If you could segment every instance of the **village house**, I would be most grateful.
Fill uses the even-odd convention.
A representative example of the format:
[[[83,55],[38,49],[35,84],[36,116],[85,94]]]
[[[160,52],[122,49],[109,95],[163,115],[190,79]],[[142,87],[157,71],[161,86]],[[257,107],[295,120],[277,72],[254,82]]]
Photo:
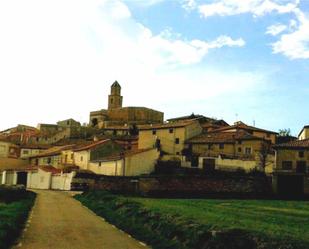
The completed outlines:
[[[74,145],[66,145],[62,146],[55,146],[43,152],[36,155],[33,155],[28,157],[31,165],[36,166],[52,166],[56,168],[63,168],[64,166],[63,161],[64,163],[63,155],[63,151],[65,151],[69,149],[74,147]]]
[[[270,150],[270,141],[260,137],[255,136],[244,130],[236,130],[238,131],[222,132],[210,132],[201,134],[186,141],[186,150],[184,150],[182,161],[182,165],[188,167],[198,167],[207,170],[219,169],[224,170],[232,170],[243,169],[247,171],[258,169],[263,170],[266,165],[270,172],[273,165],[272,164]]]
[[[19,146],[16,145],[8,141],[4,140],[0,140],[0,158],[18,158],[20,155],[20,150]]]
[[[31,156],[35,156],[45,151],[51,147],[50,145],[45,145],[27,144],[22,144],[24,145],[20,145],[20,158],[25,159],[29,158]]]
[[[252,126],[247,125],[244,123],[240,121],[236,122],[231,126],[228,126],[212,130],[211,132],[235,132],[241,130],[243,130],[249,133],[254,136],[258,137],[271,141],[272,145],[276,143],[276,138],[278,134],[279,133],[275,132],[259,128]]]
[[[91,160],[89,163],[89,170],[97,174],[113,176],[135,176],[152,173],[154,171],[156,162],[159,157],[160,152],[156,149],[151,148],[149,149],[144,149],[128,151],[111,156],[101,157],[97,159]]]
[[[300,140],[291,141],[287,143],[275,145],[274,148],[276,152],[275,155],[276,161],[274,170],[273,181],[274,192],[280,194],[284,193],[288,193],[291,195],[300,195],[304,193],[309,194],[309,169],[309,139],[304,139]]]
[[[214,118],[206,117],[202,115],[192,113],[191,115],[183,116],[175,118],[167,119],[168,123],[182,122],[184,121],[197,120],[200,124],[203,130],[203,132],[207,132],[216,129],[229,126],[229,124],[223,120],[218,120]]]
[[[139,136],[138,147],[139,149],[158,148],[164,153],[172,155],[180,156],[185,146],[185,141],[197,135],[201,134],[202,130],[201,126],[199,122],[195,120],[188,120],[190,121],[175,122],[162,124],[142,125],[138,126],[139,132]]]
[[[104,139],[106,140],[95,141],[89,144],[80,146],[74,149],[74,164],[82,169],[89,170],[97,174],[116,176],[134,176],[142,174],[148,174],[154,171],[155,163],[159,156],[159,152],[154,148],[138,150],[125,150],[122,146],[115,142],[109,139]]]
[[[303,127],[298,136],[298,139],[301,140],[308,139],[309,137],[309,125],[307,125]]]
[[[122,107],[123,99],[121,95],[121,86],[116,80],[111,86],[111,92],[108,98],[108,109],[103,109],[98,111],[94,111],[90,113],[89,125],[93,127],[101,128],[105,128],[116,125],[121,126],[127,125],[128,126],[135,124],[163,123],[163,113],[149,108],[143,107]]]

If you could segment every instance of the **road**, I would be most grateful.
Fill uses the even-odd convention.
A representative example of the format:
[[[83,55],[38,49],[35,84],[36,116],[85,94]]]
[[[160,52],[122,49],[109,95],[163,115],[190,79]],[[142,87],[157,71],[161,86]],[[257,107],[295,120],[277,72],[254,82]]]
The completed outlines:
[[[38,195],[34,206],[23,234],[20,240],[14,248],[31,249],[94,249],[147,249],[149,248],[132,238],[127,234],[119,230],[96,215],[87,209],[79,202],[73,199],[69,192],[51,191],[36,191]]]

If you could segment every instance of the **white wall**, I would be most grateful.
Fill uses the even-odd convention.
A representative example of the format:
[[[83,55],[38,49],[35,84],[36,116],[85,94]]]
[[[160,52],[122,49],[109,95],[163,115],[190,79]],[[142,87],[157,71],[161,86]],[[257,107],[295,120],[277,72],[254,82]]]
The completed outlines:
[[[51,189],[58,190],[71,190],[71,184],[72,180],[75,175],[75,172],[70,172],[72,173],[67,173],[59,175],[52,175],[51,182]]]
[[[27,188],[42,189],[50,189],[51,185],[51,172],[46,172],[40,169],[39,168],[37,172],[28,172],[27,181]]]

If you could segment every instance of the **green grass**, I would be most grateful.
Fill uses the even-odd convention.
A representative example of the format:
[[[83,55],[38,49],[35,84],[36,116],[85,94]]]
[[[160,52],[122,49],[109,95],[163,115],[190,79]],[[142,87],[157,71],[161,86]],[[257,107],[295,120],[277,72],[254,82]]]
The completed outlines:
[[[6,202],[0,202],[0,249],[4,249],[9,248],[12,243],[16,240],[20,233],[28,216],[28,214],[34,202],[35,198],[35,194],[31,192],[25,191],[21,191],[19,200],[15,194],[13,202],[11,196],[9,203],[6,199]],[[10,196],[10,190],[6,189],[7,192],[5,196]],[[12,190],[12,193],[15,193],[14,190]],[[1,192],[4,193],[4,191]]]
[[[185,218],[194,220],[203,224],[211,225],[214,230],[226,228],[231,229],[244,229],[248,231],[258,233],[279,239],[283,237],[290,237],[299,241],[309,242],[309,202],[303,201],[290,201],[268,200],[222,200],[172,199],[159,199],[131,198],[136,201],[153,210],[160,213],[168,213],[172,215],[180,215]]]
[[[155,199],[126,197],[114,195],[100,190],[86,192],[75,197],[98,215],[140,240],[144,241],[155,249],[194,249],[198,248],[205,249],[309,249],[309,203],[302,201],[272,201],[250,200],[217,200],[195,199]]]

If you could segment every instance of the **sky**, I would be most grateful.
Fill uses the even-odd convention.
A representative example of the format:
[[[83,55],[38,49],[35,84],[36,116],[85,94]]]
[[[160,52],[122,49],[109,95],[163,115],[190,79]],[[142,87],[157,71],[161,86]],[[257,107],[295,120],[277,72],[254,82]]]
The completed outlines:
[[[123,106],[144,106],[165,112],[165,119],[194,113],[225,120],[231,124],[239,119],[248,124],[275,131],[290,127],[292,134],[297,135],[301,128],[309,122],[309,0],[125,0],[26,0],[0,0],[0,130],[22,124],[26,124],[35,126],[39,123],[52,123],[69,118],[73,118],[83,123],[89,122],[89,111],[107,108],[107,97],[110,91],[110,85],[116,80],[122,85]]]

